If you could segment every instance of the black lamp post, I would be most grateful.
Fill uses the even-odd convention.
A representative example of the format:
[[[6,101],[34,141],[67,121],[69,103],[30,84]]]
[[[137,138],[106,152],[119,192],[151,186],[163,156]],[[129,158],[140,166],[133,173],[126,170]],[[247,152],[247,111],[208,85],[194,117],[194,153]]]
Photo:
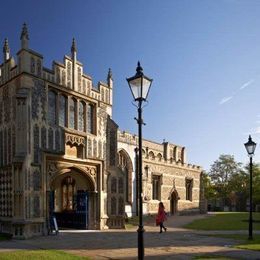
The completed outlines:
[[[251,240],[253,239],[252,230],[253,230],[252,223],[253,222],[252,215],[252,165],[253,167],[252,159],[253,155],[254,157],[254,152],[256,147],[256,143],[252,141],[252,139],[250,135],[249,136],[248,142],[244,144],[247,151],[248,155],[250,158],[250,194],[249,198],[250,202],[248,203],[250,203],[249,222],[249,235],[248,239]]]
[[[142,190],[142,126],[143,122],[142,115],[142,102],[146,100],[153,80],[149,78],[143,74],[143,70],[141,66],[139,61],[138,63],[135,76],[128,78],[127,79],[129,86],[135,101],[138,102],[138,119],[136,119],[138,124],[138,136],[139,146],[138,150],[139,154],[138,159],[138,181],[139,187],[138,191],[139,201],[139,227],[137,231],[138,233],[138,259],[144,259],[144,242],[143,235],[144,231],[143,224],[143,206],[142,195],[143,197]]]

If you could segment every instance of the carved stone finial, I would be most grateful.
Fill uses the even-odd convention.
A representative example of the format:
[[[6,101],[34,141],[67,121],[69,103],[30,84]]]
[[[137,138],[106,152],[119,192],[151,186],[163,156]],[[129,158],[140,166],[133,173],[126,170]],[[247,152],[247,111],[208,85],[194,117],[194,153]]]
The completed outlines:
[[[112,72],[111,68],[109,68],[107,77],[108,81],[110,79],[112,79]]]
[[[71,53],[77,52],[76,44],[75,39],[76,38],[73,38],[72,43],[71,49]]]
[[[24,39],[29,40],[29,36],[27,26],[25,22],[23,25],[23,26],[20,38],[20,40]]]
[[[8,60],[10,57],[10,48],[9,47],[8,40],[9,39],[5,38],[3,49],[4,59],[4,61]]]

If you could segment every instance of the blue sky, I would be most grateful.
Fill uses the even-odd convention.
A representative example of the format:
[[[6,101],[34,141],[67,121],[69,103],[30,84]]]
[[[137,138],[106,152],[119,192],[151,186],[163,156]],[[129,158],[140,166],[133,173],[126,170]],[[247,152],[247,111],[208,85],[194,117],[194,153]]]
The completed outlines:
[[[114,83],[114,99],[113,118],[123,130],[137,133],[136,117],[136,109],[131,103],[132,97],[125,78],[134,75],[137,61],[140,60],[145,73],[154,80],[149,96],[149,105],[144,108],[144,120],[146,124],[143,130],[144,137],[158,142],[165,140],[187,147],[187,158],[189,162],[200,165],[207,170],[220,154],[233,154],[237,161],[247,162],[248,160],[243,143],[247,141],[248,133],[252,134],[253,141],[260,142],[260,1],[246,0],[199,0],[195,1],[189,0],[133,0],[129,1],[115,0],[99,0],[13,1],[1,2],[0,39],[3,45],[4,37],[8,38],[11,51],[15,54],[20,46],[19,38],[23,22],[28,24],[30,39],[30,48],[43,54],[46,67],[51,68],[52,60],[62,61],[64,54],[69,54],[72,40],[75,36],[78,49],[78,58],[84,65],[84,72],[92,77],[96,85],[99,80],[105,81],[108,69],[112,68]],[[260,147],[256,151],[255,161],[260,162]]]

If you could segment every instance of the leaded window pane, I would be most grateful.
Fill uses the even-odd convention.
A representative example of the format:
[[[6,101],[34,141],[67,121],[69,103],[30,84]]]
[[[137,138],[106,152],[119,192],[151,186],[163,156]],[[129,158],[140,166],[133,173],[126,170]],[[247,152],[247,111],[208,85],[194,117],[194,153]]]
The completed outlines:
[[[111,193],[116,193],[117,191],[117,179],[114,177],[112,177],[111,184]]]
[[[70,99],[69,104],[69,128],[75,129],[76,124],[75,123],[75,117],[76,105],[76,101],[74,99]]]
[[[67,98],[65,96],[61,95],[59,98],[59,125],[65,127],[66,125],[66,117],[67,119],[66,112],[66,108]]]
[[[94,109],[93,105],[89,104],[87,106],[87,132],[90,133],[94,133]]]
[[[54,125],[56,124],[56,109],[57,111],[56,106],[56,93],[52,91],[49,91],[48,96],[48,120],[49,124]]]
[[[118,181],[120,183],[118,185],[119,193],[124,193],[124,184],[123,179],[121,176]]]
[[[84,131],[85,129],[84,130],[85,126],[84,128],[85,124],[85,106],[83,102],[80,102],[79,105],[79,110],[78,125],[78,130],[80,131]]]
[[[118,207],[118,214],[122,216],[122,214],[123,216],[125,212],[124,207],[124,201],[123,197],[121,197],[119,198]]]
[[[111,200],[111,215],[116,215],[117,201],[115,197],[112,197]]]

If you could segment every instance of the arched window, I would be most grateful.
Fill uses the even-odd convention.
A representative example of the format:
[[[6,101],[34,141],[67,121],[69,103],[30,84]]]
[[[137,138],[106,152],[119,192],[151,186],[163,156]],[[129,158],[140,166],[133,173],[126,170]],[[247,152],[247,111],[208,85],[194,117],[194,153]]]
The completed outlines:
[[[62,206],[63,210],[73,210],[73,196],[75,192],[75,181],[72,177],[68,176],[62,182]]]
[[[76,100],[74,99],[70,99],[69,102],[69,128],[75,129],[76,128],[76,124],[75,119],[76,119],[75,115],[76,109]]]
[[[94,131],[94,106],[92,104],[88,104],[87,107],[87,131],[88,133],[92,133],[93,135]]]
[[[155,160],[155,156],[153,152],[151,150],[149,153],[149,159],[151,160]]]
[[[59,98],[59,125],[64,127],[66,126],[67,116],[67,112],[66,114],[67,108],[66,110],[67,104],[67,98],[65,96],[61,95]]]
[[[85,104],[82,102],[80,102],[79,105],[79,109],[78,124],[78,130],[81,131],[85,131],[85,127],[86,123],[85,122]]]
[[[55,92],[51,90],[48,93],[48,121],[50,125],[55,125],[56,123],[56,112],[57,114],[56,100],[57,96]]]
[[[185,180],[186,192],[186,200],[192,201],[192,193],[193,183],[193,179],[186,178]]]
[[[158,153],[157,158],[159,162],[162,160],[162,154]]]

